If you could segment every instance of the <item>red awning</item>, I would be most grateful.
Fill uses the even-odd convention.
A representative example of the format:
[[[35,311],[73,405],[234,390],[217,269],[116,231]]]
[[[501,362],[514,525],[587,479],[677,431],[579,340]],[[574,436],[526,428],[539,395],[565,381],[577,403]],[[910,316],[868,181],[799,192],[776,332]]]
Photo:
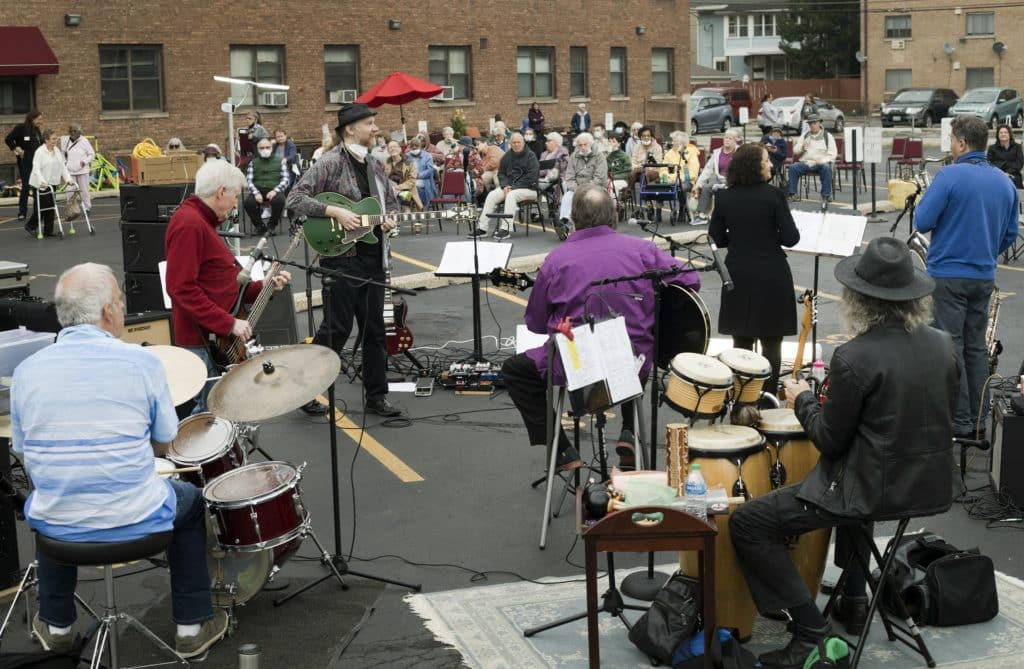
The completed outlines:
[[[19,76],[43,74],[58,74],[59,64],[56,57],[38,27],[13,27],[5,26],[0,28],[0,76]]]

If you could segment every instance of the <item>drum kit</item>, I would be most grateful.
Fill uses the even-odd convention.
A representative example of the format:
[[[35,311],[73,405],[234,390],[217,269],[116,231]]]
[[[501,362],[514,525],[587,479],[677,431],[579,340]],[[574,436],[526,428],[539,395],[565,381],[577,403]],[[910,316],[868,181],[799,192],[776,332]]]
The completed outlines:
[[[340,369],[340,359],[331,349],[314,344],[273,348],[231,367],[213,386],[207,400],[210,411],[189,416],[179,423],[177,436],[170,445],[165,458],[156,458],[157,475],[183,479],[201,488],[207,508],[207,557],[214,605],[228,609],[232,625],[236,624],[233,606],[244,604],[261,591],[309,535],[323,554],[327,554],[312,530],[311,515],[305,506],[300,485],[305,462],[299,468],[287,462],[274,460],[258,446],[259,423],[300,407],[333,383]],[[207,367],[195,353],[172,346],[151,346],[146,349],[158,357],[165,368],[173,403],[179,406],[195,396],[207,381]],[[259,450],[269,461],[248,463],[248,456]]]

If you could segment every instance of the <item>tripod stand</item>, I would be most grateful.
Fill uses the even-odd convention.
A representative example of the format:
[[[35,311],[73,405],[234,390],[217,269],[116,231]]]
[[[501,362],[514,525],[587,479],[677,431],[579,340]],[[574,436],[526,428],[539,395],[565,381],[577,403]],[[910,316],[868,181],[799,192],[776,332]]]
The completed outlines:
[[[340,496],[338,474],[339,465],[336,424],[334,415],[336,403],[334,381],[327,388],[330,417],[327,422],[331,457],[334,547],[334,554],[328,552],[311,532],[314,541],[321,552],[321,562],[329,569],[328,573],[281,598],[274,600],[273,605],[277,607],[332,577],[336,577],[344,590],[348,588],[343,576],[347,574],[404,587],[419,592],[422,586],[418,584],[412,584],[351,570],[342,552],[342,545],[340,519]],[[338,278],[345,279],[353,286],[369,285],[384,286],[383,282],[347,274],[341,271],[303,265],[268,257],[268,260],[308,271],[321,277],[322,286],[324,317],[325,322],[331,324],[331,291]],[[333,349],[333,329],[327,327],[327,347]],[[401,292],[405,289],[393,289],[397,292]]]

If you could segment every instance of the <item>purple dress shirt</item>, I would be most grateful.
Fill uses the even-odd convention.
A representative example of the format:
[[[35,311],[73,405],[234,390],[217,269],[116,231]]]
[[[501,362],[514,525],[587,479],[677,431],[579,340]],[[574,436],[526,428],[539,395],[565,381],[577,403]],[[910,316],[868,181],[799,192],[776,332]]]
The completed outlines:
[[[592,281],[638,274],[650,269],[666,269],[683,263],[657,248],[652,242],[618,233],[609,227],[602,225],[573,232],[565,243],[551,251],[539,271],[525,312],[525,324],[534,333],[551,334],[566,315],[576,320],[588,314],[599,320],[619,315],[623,316],[636,354],[645,356],[641,377],[646,378],[652,365],[654,315],[653,311],[654,295],[651,281],[644,279],[602,286],[589,286]],[[700,283],[697,271],[689,270],[665,280],[699,291]],[[547,359],[546,345],[527,351],[527,355],[535,362],[542,377],[546,377]],[[556,355],[555,385],[564,383],[560,362]]]

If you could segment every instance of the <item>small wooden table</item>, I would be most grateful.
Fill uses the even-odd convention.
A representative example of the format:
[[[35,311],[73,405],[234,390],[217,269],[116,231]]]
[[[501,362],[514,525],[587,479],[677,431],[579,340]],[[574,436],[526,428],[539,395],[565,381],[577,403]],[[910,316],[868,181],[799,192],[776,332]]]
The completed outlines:
[[[648,506],[631,508],[609,514],[588,528],[580,522],[580,533],[584,541],[585,555],[589,666],[594,669],[600,666],[599,638],[598,633],[597,552],[698,551],[698,575],[702,590],[701,596],[704,627],[705,656],[704,666],[708,669],[713,667],[710,650],[715,632],[714,565],[714,546],[717,528],[713,520],[704,521],[677,509],[661,506]],[[649,525],[633,523],[633,516],[637,514],[664,513],[664,518],[659,524]]]

